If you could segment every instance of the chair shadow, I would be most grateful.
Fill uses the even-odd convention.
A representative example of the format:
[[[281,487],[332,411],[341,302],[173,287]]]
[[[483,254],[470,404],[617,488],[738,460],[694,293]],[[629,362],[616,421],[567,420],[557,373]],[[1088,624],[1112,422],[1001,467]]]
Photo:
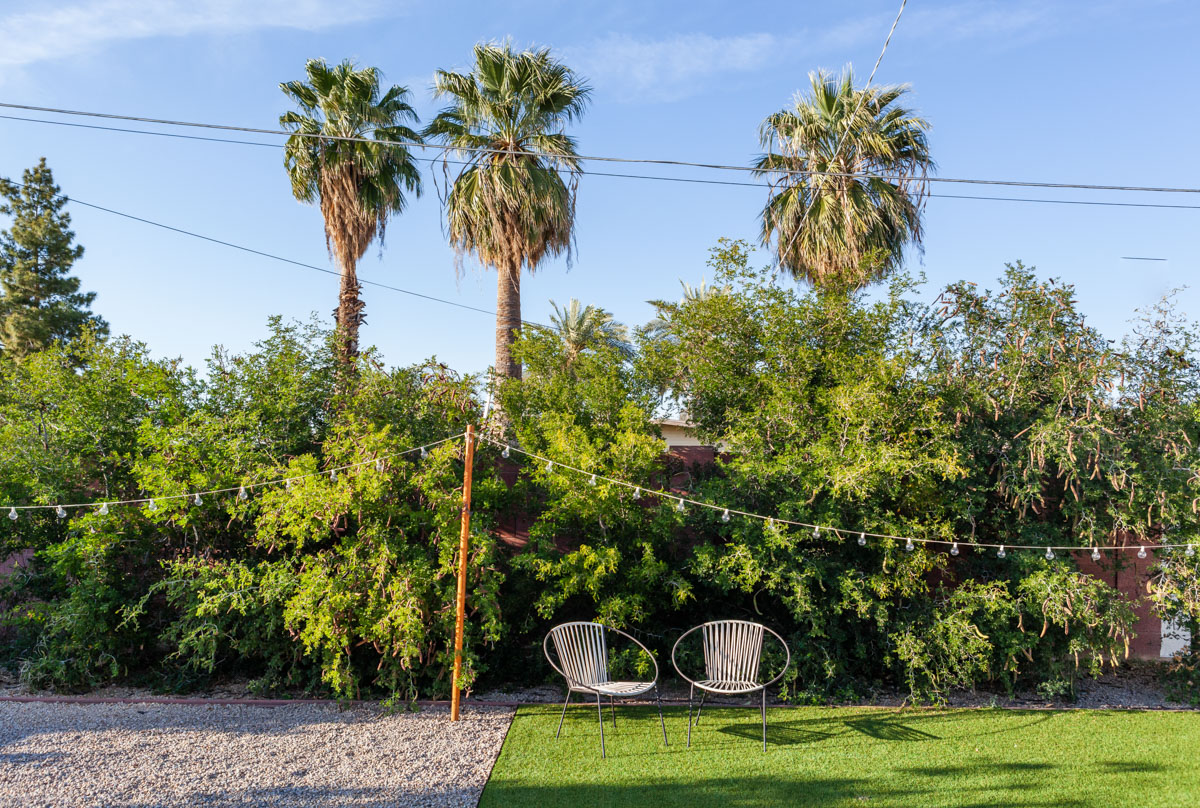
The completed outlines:
[[[915,728],[895,718],[880,718],[871,716],[847,720],[843,722],[846,727],[854,731],[879,740],[892,741],[911,741],[940,740],[939,736]]]

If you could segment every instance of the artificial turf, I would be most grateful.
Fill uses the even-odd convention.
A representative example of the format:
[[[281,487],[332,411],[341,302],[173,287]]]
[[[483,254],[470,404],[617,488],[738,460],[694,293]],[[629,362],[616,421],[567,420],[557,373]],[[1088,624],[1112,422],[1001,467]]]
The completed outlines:
[[[762,752],[759,710],[706,707],[690,749],[685,748],[686,708],[670,707],[666,712],[669,747],[665,748],[654,707],[618,707],[616,729],[605,705],[607,759],[601,760],[595,703],[570,708],[559,740],[554,739],[560,709],[552,706],[522,707],[516,715],[479,805],[483,808],[522,806],[704,807],[713,806],[928,806],[935,807],[1032,806],[1103,807],[1200,806],[1200,712],[969,709],[770,708],[767,752]]]

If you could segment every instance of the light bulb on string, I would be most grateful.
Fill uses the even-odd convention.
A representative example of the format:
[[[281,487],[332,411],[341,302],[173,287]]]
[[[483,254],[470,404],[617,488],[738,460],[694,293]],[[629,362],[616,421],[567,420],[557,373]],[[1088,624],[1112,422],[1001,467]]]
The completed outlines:
[[[953,542],[949,552],[951,556],[958,556],[960,551],[957,542]]]
[[[285,490],[291,490],[292,486],[292,480],[293,479],[289,478],[284,481],[285,485]]]
[[[675,510],[681,513],[685,512],[686,508],[684,500],[682,498],[678,498]]]
[[[15,508],[11,506],[8,514],[8,518],[13,521],[16,521],[18,518],[18,514]]]
[[[859,546],[867,546],[867,539],[864,532],[860,532],[857,542]]]
[[[908,538],[904,549],[908,552],[911,552],[916,548],[911,538]]]
[[[554,465],[553,461],[548,461],[545,467],[546,473],[552,473],[553,471]]]
[[[725,509],[721,516],[721,521],[724,523],[728,523],[731,518],[729,510]]]
[[[1147,557],[1147,553],[1145,547],[1143,546],[1138,549],[1137,558],[1141,559],[1145,559]]]
[[[1006,558],[1006,553],[1004,545],[1000,545],[1000,546],[997,552],[997,557],[1001,559]]]
[[[589,485],[593,487],[597,485],[597,476],[594,474],[592,474],[589,479]]]
[[[632,497],[635,500],[640,500],[642,493],[640,487],[635,487]]]
[[[815,540],[820,538],[820,526],[814,526],[812,536]]]
[[[506,459],[510,457],[510,447],[506,445],[501,453],[502,457]]]
[[[203,504],[203,500],[200,493],[196,493],[193,498],[193,503],[198,506]]]
[[[1047,547],[1045,557],[1048,560],[1055,560],[1055,555],[1051,547]]]
[[[1096,562],[1100,561],[1101,557],[1101,554],[1098,547],[1094,547],[1091,554],[1091,559]]]
[[[1196,553],[1195,549],[1193,544],[1188,544],[1185,553],[1186,557],[1194,557]],[[14,518],[16,517],[10,514],[10,518]]]
[[[157,511],[157,505],[154,499],[149,499],[147,506],[148,510],[153,511]]]
[[[108,503],[103,503],[98,511],[99,515],[103,516],[108,515],[109,511]]]
[[[768,518],[766,524],[767,528],[773,530],[775,526],[775,522],[773,518]]]
[[[427,458],[428,454],[426,447],[422,446],[420,450],[420,457],[423,459]]]
[[[57,518],[62,519],[66,517],[67,513],[63,507],[60,505],[57,506],[55,511]]]
[[[245,487],[241,485],[237,494],[237,499],[241,501],[246,501],[248,498],[248,494]]]
[[[331,482],[336,482],[338,478],[337,469],[330,470],[330,478]]]
[[[375,464],[374,464],[376,472],[383,472],[384,468],[384,461],[380,458],[375,460]]]

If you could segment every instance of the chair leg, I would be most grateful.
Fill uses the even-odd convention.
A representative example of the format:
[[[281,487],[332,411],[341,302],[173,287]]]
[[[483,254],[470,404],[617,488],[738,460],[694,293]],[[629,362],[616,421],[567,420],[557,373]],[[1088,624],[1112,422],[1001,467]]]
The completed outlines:
[[[690,748],[692,729],[692,712],[694,692],[694,685],[691,685],[689,692],[689,700],[688,705],[689,709],[688,720],[687,743],[687,748]]]
[[[597,701],[598,715],[600,727],[600,738],[602,754],[602,759],[607,757],[606,756],[604,741],[603,720],[601,697],[599,693],[597,693]]]
[[[572,692],[569,688],[568,690],[562,713],[560,717],[560,721],[556,735],[557,740],[560,736],[566,711],[569,704]]]
[[[700,718],[707,691],[702,690],[701,694],[701,698],[697,709],[696,718],[696,725],[698,726],[700,722]]]
[[[766,693],[765,688],[762,691],[762,706],[761,711],[762,717],[763,739],[763,751],[766,751],[767,736],[766,729]]]
[[[660,723],[662,730],[664,741],[664,746],[669,746],[665,729],[665,723],[663,717],[660,695],[656,684],[655,687],[656,702],[660,719]]]
[[[613,727],[615,730],[616,726],[616,721],[615,704],[614,697],[610,695],[610,708],[612,717]]]

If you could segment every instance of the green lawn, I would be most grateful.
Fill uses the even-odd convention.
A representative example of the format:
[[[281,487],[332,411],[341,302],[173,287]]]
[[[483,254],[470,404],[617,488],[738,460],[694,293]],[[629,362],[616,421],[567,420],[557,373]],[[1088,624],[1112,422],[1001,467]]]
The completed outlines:
[[[769,710],[768,750],[763,753],[758,710],[706,708],[691,749],[685,748],[686,708],[670,707],[666,715],[670,748],[664,749],[654,708],[619,707],[615,731],[605,705],[607,760],[600,760],[595,705],[571,707],[560,740],[554,737],[560,708],[545,705],[519,709],[480,803],[481,807],[530,806],[686,807],[784,805],[823,806],[1096,806],[1167,806],[1177,808],[1200,805],[1200,713],[1090,711],[888,710],[861,708],[782,708]]]

